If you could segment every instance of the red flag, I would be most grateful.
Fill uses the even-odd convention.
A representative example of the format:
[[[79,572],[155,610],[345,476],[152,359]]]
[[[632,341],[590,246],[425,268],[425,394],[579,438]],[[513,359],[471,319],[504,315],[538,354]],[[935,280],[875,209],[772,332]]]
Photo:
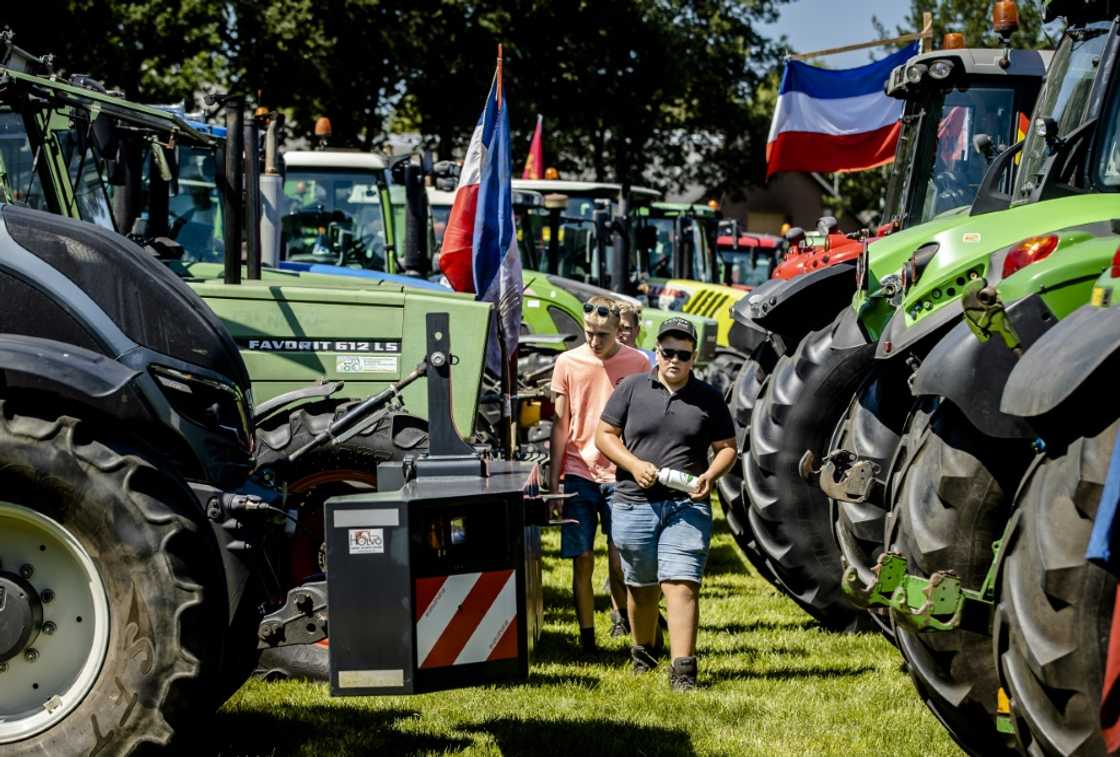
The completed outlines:
[[[542,130],[542,117],[538,115],[536,126],[532,139],[529,152],[524,167],[522,179],[543,179],[544,170],[543,163]]]

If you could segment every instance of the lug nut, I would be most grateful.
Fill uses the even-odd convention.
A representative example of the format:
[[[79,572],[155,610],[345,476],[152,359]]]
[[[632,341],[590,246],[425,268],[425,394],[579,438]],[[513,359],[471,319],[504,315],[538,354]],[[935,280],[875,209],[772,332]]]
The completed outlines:
[[[258,629],[258,638],[262,641],[269,643],[279,639],[282,634],[282,626],[277,620],[269,620],[261,623]]]
[[[28,580],[32,577],[34,573],[34,567],[30,564],[23,564],[19,570],[20,576],[26,580]]]
[[[24,653],[24,657],[27,662],[32,663],[36,662],[39,657],[39,654],[37,650],[33,648],[28,648]]]
[[[1,674],[7,671],[8,667],[6,662],[0,662],[0,674]]]
[[[57,629],[57,625],[53,621],[48,621],[43,624],[41,630],[43,634],[47,635],[51,635],[55,633]]]
[[[53,601],[55,597],[53,590],[48,589],[44,589],[40,594],[40,599],[45,605]]]

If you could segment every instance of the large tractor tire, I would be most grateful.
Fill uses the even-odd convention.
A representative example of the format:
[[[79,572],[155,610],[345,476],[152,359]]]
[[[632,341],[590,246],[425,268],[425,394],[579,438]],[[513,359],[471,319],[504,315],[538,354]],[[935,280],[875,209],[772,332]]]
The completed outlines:
[[[5,621],[0,628],[0,752],[7,756],[57,754],[130,754],[142,747],[183,750],[200,731],[198,722],[212,714],[222,655],[222,629],[227,621],[225,582],[215,536],[189,489],[162,461],[111,439],[86,422],[71,418],[17,413],[9,401],[0,406],[0,585],[4,589]]]
[[[289,589],[325,572],[324,555],[323,507],[327,499],[333,496],[377,490],[377,465],[382,462],[400,460],[405,454],[420,454],[427,445],[427,421],[402,412],[390,411],[360,433],[340,445],[324,445],[291,462],[283,460],[288,453],[303,446],[328,426],[333,419],[346,412],[352,403],[325,401],[310,404],[263,424],[257,434],[261,464],[272,466],[277,479],[286,483],[288,494],[299,502],[296,528],[288,549],[287,577]],[[236,643],[246,664],[240,671],[242,683],[255,671],[268,680],[295,678],[319,681],[329,681],[329,660],[327,648],[322,645],[280,647],[257,653],[257,627],[253,625],[251,634],[242,633]]]
[[[1010,700],[1021,751],[1031,755],[1104,755],[1106,751],[1100,728],[1101,693],[1117,579],[1084,558],[1120,422],[1115,423],[1095,437],[1078,439],[1057,457],[1042,459],[1025,480],[1018,497],[1018,522],[1001,566],[1001,591],[998,608],[999,630],[996,640],[1002,681]]]
[[[836,430],[828,452],[842,449],[851,451],[861,458],[872,460],[880,468],[879,480],[884,480],[894,454],[897,449],[913,399],[905,382],[893,367],[874,369],[854,397]],[[883,550],[887,511],[885,492],[877,489],[863,502],[831,500],[835,536],[844,566],[854,567],[863,583],[870,584],[876,579],[872,569]],[[890,639],[894,638],[888,613],[872,609],[871,616]]]
[[[1013,492],[1030,459],[1030,444],[1023,440],[997,440],[979,433],[951,402],[926,397],[911,416],[892,474],[892,513],[888,527],[889,544],[907,557],[910,574],[926,577],[939,570],[955,570],[963,588],[979,590],[993,562],[992,544],[1000,538],[1010,516]],[[918,632],[895,616],[895,637],[921,698],[963,749],[972,754],[1000,754],[1009,751],[1008,739],[996,730],[998,678],[989,633],[961,628],[950,631]]]
[[[736,431],[736,442],[740,455],[732,469],[717,481],[716,492],[732,535],[744,555],[760,576],[771,583],[776,583],[776,579],[768,566],[751,529],[743,489],[742,457],[748,445],[752,413],[778,357],[768,342],[757,349],[747,361],[743,363],[733,383],[728,390],[727,400]]]
[[[792,355],[781,357],[751,418],[749,454],[743,456],[745,479],[744,491],[749,503],[749,521],[762,554],[790,597],[826,627],[837,631],[870,628],[872,624],[866,613],[849,604],[840,591],[841,571],[840,554],[835,541],[827,496],[799,475],[800,461],[808,449],[821,458],[839,421],[873,361],[874,344],[841,350],[832,348],[838,321],[805,337]]]

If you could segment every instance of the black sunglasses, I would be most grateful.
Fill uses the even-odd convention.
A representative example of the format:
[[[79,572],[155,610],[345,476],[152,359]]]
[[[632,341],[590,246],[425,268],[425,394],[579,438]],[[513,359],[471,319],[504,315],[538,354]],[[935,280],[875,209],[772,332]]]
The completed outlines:
[[[666,360],[670,360],[676,357],[682,362],[688,362],[691,360],[694,353],[690,350],[686,350],[672,349],[658,346],[661,354]]]
[[[620,317],[620,309],[616,306],[594,305],[590,303],[583,303],[583,313],[588,314],[595,312],[601,317],[605,318],[609,316]]]

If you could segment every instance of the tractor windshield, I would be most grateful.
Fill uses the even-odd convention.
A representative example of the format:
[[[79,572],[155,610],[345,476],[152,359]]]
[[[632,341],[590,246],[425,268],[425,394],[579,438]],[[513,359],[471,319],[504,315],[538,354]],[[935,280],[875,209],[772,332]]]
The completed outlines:
[[[386,270],[386,238],[377,177],[370,171],[336,170],[303,170],[289,168],[284,182],[281,212],[282,222],[282,255],[286,260],[343,266],[381,271]]]
[[[1050,153],[1047,136],[1038,129],[1037,124],[1041,119],[1050,118],[1057,122],[1059,139],[1083,123],[1094,81],[1111,25],[1107,22],[1097,22],[1082,28],[1068,30],[1055,54],[1050,66],[1035,109],[1035,127],[1028,130],[1013,194],[1013,201],[1028,200],[1039,182],[1046,158]]]
[[[996,146],[1014,143],[1019,125],[1019,115],[1016,109],[1016,91],[1010,87],[989,87],[973,86],[963,90],[936,93],[926,105],[909,186],[906,191],[905,226],[911,226],[923,223],[945,212],[972,204],[989,164],[988,158],[975,147],[974,138],[980,134],[988,135]]]

